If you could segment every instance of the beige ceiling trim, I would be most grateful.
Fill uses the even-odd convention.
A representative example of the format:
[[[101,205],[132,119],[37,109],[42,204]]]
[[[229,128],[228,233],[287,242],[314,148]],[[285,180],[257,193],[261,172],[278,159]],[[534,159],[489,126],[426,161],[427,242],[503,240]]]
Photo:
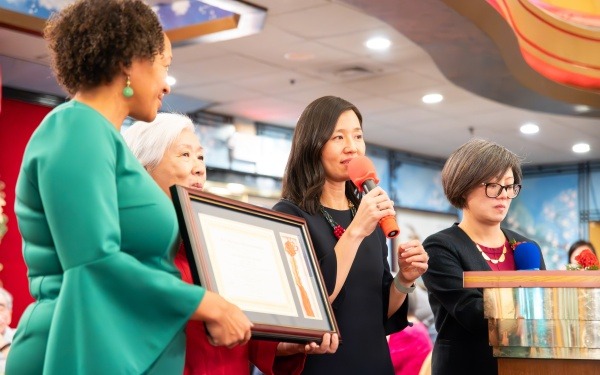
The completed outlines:
[[[0,8],[0,26],[5,27],[19,31],[21,31],[36,35],[41,36],[46,21],[40,18],[26,15],[16,12]]]
[[[239,23],[240,18],[240,14],[233,14],[232,16],[192,25],[167,31],[166,33],[169,37],[172,43],[178,43],[189,39],[193,39],[220,32],[229,30],[233,30],[237,28]]]

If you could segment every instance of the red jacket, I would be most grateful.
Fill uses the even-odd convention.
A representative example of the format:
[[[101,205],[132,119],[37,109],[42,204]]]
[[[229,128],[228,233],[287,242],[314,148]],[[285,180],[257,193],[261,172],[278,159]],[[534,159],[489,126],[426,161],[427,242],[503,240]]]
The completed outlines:
[[[258,340],[250,340],[248,344],[230,349],[223,346],[218,347],[210,344],[205,331],[203,322],[197,321],[189,321],[186,327],[186,353],[184,375],[248,375],[250,371],[250,364],[253,364],[266,375],[296,375],[302,372],[306,356],[302,354],[275,357],[278,342]],[[183,280],[189,283],[194,283],[183,245],[181,245],[175,259],[175,264],[181,273]]]

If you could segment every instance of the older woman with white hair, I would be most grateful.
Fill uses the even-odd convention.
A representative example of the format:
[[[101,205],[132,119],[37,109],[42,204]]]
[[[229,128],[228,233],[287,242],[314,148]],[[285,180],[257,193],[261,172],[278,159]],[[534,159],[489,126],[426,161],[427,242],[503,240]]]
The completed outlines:
[[[13,296],[4,288],[0,287],[0,374],[4,374],[7,356],[12,342],[15,331],[10,325],[12,320]]]
[[[123,132],[124,139],[134,154],[165,193],[170,196],[169,187],[175,184],[193,188],[202,189],[206,180],[206,167],[204,161],[204,151],[196,134],[191,119],[184,115],[178,114],[160,113],[153,122],[148,123],[139,121]],[[203,374],[249,374],[249,361],[259,368],[264,374],[298,374],[302,372],[306,354],[334,353],[338,346],[338,337],[325,334],[321,345],[311,343],[306,345],[256,340],[250,340],[249,344],[230,349],[223,347],[215,347],[210,344],[202,322],[190,321],[187,326],[186,360],[184,373],[188,375]],[[180,271],[184,282],[193,283],[192,276],[182,243],[175,257],[175,264]]]
[[[186,116],[180,114],[166,113],[160,113],[153,122],[149,123],[138,121],[123,132],[124,139],[136,157],[165,193],[170,196],[169,187],[175,184],[202,189],[206,178],[206,168],[204,162],[204,151],[200,144],[199,138],[195,135],[193,122]]]

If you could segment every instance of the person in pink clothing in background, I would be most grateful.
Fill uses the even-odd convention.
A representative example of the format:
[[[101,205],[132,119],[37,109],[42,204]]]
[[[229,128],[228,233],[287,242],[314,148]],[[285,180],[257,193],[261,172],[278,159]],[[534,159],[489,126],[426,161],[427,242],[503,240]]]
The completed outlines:
[[[396,375],[419,375],[422,368],[433,347],[429,335],[428,331],[425,325],[419,321],[413,320],[413,325],[406,328],[389,336],[388,343],[394,369]]]
[[[430,363],[430,353],[432,352],[433,346],[428,327],[416,317],[417,311],[421,310],[430,309],[427,297],[427,293],[420,283],[416,283],[417,287],[413,294],[415,298],[410,299],[408,314],[408,320],[413,324],[400,331],[392,334],[388,336],[388,344],[394,369],[395,375],[419,375],[425,364]]]

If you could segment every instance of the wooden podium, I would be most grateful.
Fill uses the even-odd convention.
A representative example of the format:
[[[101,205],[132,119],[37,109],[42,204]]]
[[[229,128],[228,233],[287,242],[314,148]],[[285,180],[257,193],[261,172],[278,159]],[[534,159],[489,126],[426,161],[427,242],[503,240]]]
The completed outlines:
[[[498,361],[500,375],[550,375],[555,374],[596,375],[600,374],[600,271],[484,271],[484,272],[464,272],[464,288],[482,288],[484,296],[484,315],[489,325],[489,342]]]

